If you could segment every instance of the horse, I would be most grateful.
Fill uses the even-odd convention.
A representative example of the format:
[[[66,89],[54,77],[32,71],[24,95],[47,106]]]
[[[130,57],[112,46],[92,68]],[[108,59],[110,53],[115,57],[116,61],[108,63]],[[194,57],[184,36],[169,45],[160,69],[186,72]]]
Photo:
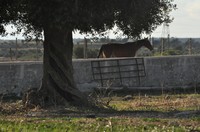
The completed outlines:
[[[122,44],[117,43],[113,43],[103,44],[100,49],[98,56],[98,58],[102,58],[119,57],[135,57],[136,53],[136,51],[142,47],[143,46],[144,46],[150,50],[153,50],[153,48],[150,42],[146,37],[145,39],[143,39],[133,42],[129,42]]]

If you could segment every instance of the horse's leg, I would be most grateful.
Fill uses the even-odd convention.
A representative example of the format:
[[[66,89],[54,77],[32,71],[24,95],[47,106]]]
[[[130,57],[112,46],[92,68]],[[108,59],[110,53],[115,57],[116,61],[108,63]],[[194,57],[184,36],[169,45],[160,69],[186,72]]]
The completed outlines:
[[[106,53],[105,55],[105,51],[103,51],[102,54],[102,58],[107,58]]]

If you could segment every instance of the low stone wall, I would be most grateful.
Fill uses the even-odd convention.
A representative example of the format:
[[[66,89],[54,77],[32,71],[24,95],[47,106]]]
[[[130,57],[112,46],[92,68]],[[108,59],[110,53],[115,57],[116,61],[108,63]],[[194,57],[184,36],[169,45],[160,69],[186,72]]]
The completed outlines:
[[[40,62],[1,62],[0,65],[0,93],[19,93],[33,87],[39,87],[40,85],[41,80],[42,76],[42,63]]]
[[[129,88],[136,89],[155,89],[155,88],[159,89],[180,88],[184,88],[195,87],[200,84],[200,56],[173,56],[171,57],[148,57],[144,58],[144,62],[146,71],[146,77],[141,78],[141,82],[140,86],[134,87]],[[42,62],[0,62],[0,93],[6,93],[10,92],[19,93],[24,91],[30,88],[36,88],[40,86],[42,77]],[[82,91],[90,91],[100,85],[99,83],[93,80],[92,72],[91,67],[91,61],[98,59],[89,59],[85,60],[73,60],[74,72],[74,77],[78,88]]]
[[[159,57],[145,58],[145,60],[146,70],[147,74],[145,78],[143,78],[143,82],[142,86],[148,87],[169,88],[186,88],[198,86],[200,82],[200,56],[173,56],[169,57]]]

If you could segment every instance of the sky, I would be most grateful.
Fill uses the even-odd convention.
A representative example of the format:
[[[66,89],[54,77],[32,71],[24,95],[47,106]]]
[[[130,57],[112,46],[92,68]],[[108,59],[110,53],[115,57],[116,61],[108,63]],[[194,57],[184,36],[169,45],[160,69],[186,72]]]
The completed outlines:
[[[151,35],[153,37],[164,37],[168,35],[169,33],[170,37],[183,38],[200,38],[200,0],[174,0],[173,4],[174,3],[178,5],[177,6],[178,9],[171,12],[170,15],[170,16],[174,18],[174,22],[170,23],[168,28],[162,25],[157,28]],[[0,39],[16,39],[16,37],[19,39],[23,39],[22,38],[21,34],[16,36],[12,36],[0,37]],[[85,35],[81,35],[77,32],[73,34],[74,39],[75,38],[81,38],[88,37],[84,34]],[[107,35],[111,38],[115,38],[121,36],[119,35],[115,36],[112,32],[113,31],[109,31],[109,35]],[[11,27],[7,27],[8,31],[11,31],[12,29]]]
[[[200,0],[175,0],[174,3],[177,4],[177,10],[171,12],[170,15],[171,16],[175,19],[174,20],[169,26],[169,32],[171,37],[183,37],[200,38]],[[161,37],[162,37],[162,32],[164,31],[168,32],[165,30],[164,30],[163,25],[159,27],[153,32],[152,36]]]

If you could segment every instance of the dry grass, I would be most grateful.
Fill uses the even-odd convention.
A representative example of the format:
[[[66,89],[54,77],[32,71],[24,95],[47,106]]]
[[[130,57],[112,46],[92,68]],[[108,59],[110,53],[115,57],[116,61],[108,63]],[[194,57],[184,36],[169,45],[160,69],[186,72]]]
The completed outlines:
[[[191,110],[200,110],[200,95],[198,94],[187,94],[185,95],[171,95],[153,96],[133,96],[133,99],[126,101],[122,101],[122,99],[118,97],[113,98],[113,99],[110,104],[112,106],[118,110],[146,110],[165,111],[171,111],[176,110],[180,111]]]
[[[17,101],[6,102],[0,101],[0,114],[14,114],[19,113],[17,114],[25,112],[25,110],[22,104],[22,101],[21,100],[17,100]]]
[[[135,111],[139,110],[144,111],[160,111],[164,112],[171,111],[186,111],[191,110],[195,111],[200,110],[200,94],[184,94],[180,95],[171,95],[151,96],[133,96],[133,99],[131,99],[127,101],[123,101],[123,97],[110,97],[112,98],[111,102],[109,96],[109,105],[110,107],[120,111]],[[23,107],[21,99],[16,101],[6,102],[0,101],[0,114],[23,114],[24,112],[31,111],[43,111],[37,107],[34,107],[36,108],[30,110]],[[103,100],[107,100],[106,96],[105,98],[104,96]],[[60,110],[64,108],[63,107],[61,108],[56,108]],[[71,111],[76,111],[76,109],[72,109]],[[70,111],[70,108],[66,108],[69,110]]]

